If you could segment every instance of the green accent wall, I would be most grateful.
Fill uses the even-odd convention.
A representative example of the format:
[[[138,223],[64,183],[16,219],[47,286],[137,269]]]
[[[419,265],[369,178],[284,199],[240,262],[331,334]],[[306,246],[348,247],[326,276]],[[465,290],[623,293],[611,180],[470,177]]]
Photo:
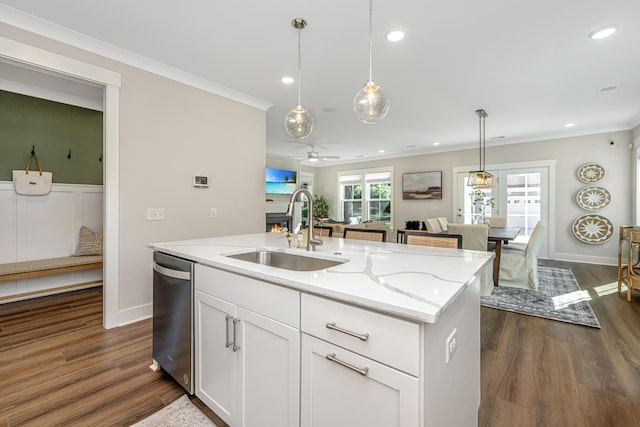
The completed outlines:
[[[102,112],[0,90],[0,181],[12,181],[12,170],[24,169],[33,147],[44,171],[53,172],[53,183],[88,184],[103,185],[103,163],[99,160],[102,156],[103,136],[103,116]],[[36,166],[32,160],[31,170],[36,170]],[[71,159],[67,157],[71,149]]]

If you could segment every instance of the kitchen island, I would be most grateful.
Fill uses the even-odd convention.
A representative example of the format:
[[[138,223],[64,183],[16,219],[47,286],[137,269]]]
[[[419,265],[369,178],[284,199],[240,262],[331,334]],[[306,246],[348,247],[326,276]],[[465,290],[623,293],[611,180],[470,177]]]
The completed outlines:
[[[476,426],[480,397],[480,291],[491,287],[492,253],[411,246],[329,238],[314,252],[297,249],[285,249],[286,241],[280,233],[254,234],[152,244],[154,250],[195,261],[195,313],[196,395],[230,425],[327,426],[331,425],[368,426]],[[288,270],[229,257],[261,248],[338,262],[334,267],[312,271]]]

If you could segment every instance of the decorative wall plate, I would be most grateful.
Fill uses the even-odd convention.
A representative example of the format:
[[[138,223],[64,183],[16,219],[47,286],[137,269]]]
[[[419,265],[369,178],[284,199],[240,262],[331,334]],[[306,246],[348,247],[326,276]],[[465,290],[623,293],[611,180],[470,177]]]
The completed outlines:
[[[608,241],[614,234],[614,227],[612,222],[605,217],[593,214],[590,214],[581,216],[574,221],[572,228],[573,234],[580,240],[585,243],[592,244],[599,244]]]
[[[605,188],[594,186],[588,186],[590,187],[585,187],[578,191],[576,198],[577,204],[583,209],[590,211],[595,211],[606,208],[611,202],[611,195]]]
[[[593,163],[588,163],[581,166],[578,170],[577,175],[579,180],[586,183],[594,183],[599,181],[604,178],[605,172],[604,168],[600,165]]]

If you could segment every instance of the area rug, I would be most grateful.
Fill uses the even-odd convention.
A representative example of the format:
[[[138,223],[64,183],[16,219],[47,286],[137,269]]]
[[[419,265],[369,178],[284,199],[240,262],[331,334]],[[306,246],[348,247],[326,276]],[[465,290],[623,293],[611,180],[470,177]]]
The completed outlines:
[[[573,274],[570,269],[554,267],[538,266],[539,290],[535,291],[500,286],[494,287],[491,295],[481,297],[481,305],[489,307],[529,315],[596,328],[601,327],[589,303],[590,297],[588,291],[581,290]]]
[[[162,409],[139,422],[131,426],[134,427],[182,427],[186,426],[193,427],[215,427],[216,425],[199,410],[196,406],[192,404],[187,395],[184,395]]]

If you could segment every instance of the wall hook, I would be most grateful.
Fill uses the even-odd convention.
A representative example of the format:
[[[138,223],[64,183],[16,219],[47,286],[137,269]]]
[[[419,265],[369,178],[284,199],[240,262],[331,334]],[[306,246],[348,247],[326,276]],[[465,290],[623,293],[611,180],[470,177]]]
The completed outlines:
[[[99,162],[102,162],[103,158],[102,160],[103,154],[101,153],[99,158]]]
[[[67,156],[68,159],[71,159],[71,150],[70,148]]]
[[[34,145],[32,146],[31,155],[35,155],[35,147]]]

